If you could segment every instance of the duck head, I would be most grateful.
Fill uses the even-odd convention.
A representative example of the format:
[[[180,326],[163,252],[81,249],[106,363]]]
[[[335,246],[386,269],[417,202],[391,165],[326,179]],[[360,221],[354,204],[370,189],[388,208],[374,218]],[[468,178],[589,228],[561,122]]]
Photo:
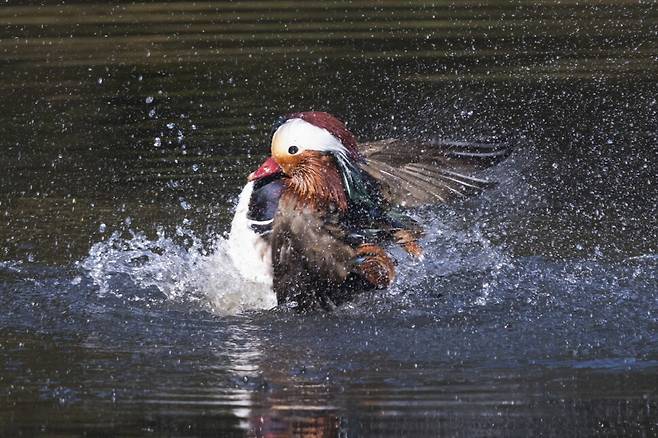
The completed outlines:
[[[274,131],[271,144],[271,156],[254,172],[247,177],[251,182],[278,176],[286,179],[286,185],[301,198],[315,204],[327,202],[332,203],[342,210],[346,210],[353,192],[357,191],[362,174],[358,164],[363,159],[358,152],[355,138],[342,122],[330,114],[323,112],[305,112],[292,114],[282,119]]]

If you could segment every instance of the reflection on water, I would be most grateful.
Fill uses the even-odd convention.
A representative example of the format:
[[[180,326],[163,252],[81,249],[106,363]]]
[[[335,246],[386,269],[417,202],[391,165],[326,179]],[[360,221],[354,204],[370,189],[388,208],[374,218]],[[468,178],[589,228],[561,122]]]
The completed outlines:
[[[267,436],[606,435],[653,435],[658,433],[655,373],[657,368],[656,189],[658,10],[653,2],[607,1],[477,2],[218,2],[6,3],[0,9],[0,306],[0,435],[78,434]],[[265,297],[237,280],[224,252],[230,218],[245,177],[266,155],[270,123],[281,113],[304,109],[328,110],[344,118],[360,139],[394,137],[473,139],[492,136],[511,141],[517,149],[507,161],[482,175],[498,181],[497,187],[465,203],[414,212],[428,228],[424,262],[401,266],[396,285],[331,315],[290,315],[270,308]]]

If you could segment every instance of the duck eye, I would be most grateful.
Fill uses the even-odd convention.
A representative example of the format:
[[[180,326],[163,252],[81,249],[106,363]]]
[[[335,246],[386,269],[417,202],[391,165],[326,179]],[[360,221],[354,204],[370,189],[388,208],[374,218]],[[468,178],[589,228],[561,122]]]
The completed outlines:
[[[288,153],[292,155],[298,153],[299,149],[297,146],[290,146],[288,149]]]

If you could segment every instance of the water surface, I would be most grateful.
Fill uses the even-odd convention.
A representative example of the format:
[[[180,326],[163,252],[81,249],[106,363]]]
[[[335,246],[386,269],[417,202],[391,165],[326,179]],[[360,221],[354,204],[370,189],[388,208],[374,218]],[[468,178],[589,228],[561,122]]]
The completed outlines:
[[[658,10],[654,2],[375,2],[260,2],[132,3],[119,1],[105,4],[27,2],[0,6],[0,304],[0,435],[251,436],[402,436],[655,435],[658,431],[658,290],[656,164],[658,152]],[[427,228],[425,261],[413,263],[398,252],[399,276],[391,290],[370,294],[332,314],[297,315],[272,309],[237,277],[225,254],[230,218],[245,178],[267,155],[270,123],[280,114],[309,109],[335,112],[363,140],[389,137],[505,140],[515,145],[511,158],[481,175],[500,183],[476,199],[413,211]]]

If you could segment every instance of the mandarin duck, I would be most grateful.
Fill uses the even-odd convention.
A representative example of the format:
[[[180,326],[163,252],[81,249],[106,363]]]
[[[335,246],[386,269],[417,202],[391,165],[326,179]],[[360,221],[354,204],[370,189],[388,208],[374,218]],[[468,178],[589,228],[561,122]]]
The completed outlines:
[[[422,258],[422,250],[418,240],[423,234],[421,227],[405,213],[405,208],[443,202],[477,193],[492,183],[467,174],[474,169],[483,168],[504,158],[510,150],[503,145],[490,143],[440,142],[413,142],[391,139],[358,144],[354,136],[341,121],[326,112],[301,112],[282,117],[272,130],[271,155],[257,170],[250,174],[236,211],[229,240],[234,242],[232,258],[245,276],[253,281],[271,284],[278,304],[304,311],[316,309],[329,310],[353,298],[363,291],[387,288],[395,278],[396,262],[387,250],[390,245],[399,244],[411,257]]]

